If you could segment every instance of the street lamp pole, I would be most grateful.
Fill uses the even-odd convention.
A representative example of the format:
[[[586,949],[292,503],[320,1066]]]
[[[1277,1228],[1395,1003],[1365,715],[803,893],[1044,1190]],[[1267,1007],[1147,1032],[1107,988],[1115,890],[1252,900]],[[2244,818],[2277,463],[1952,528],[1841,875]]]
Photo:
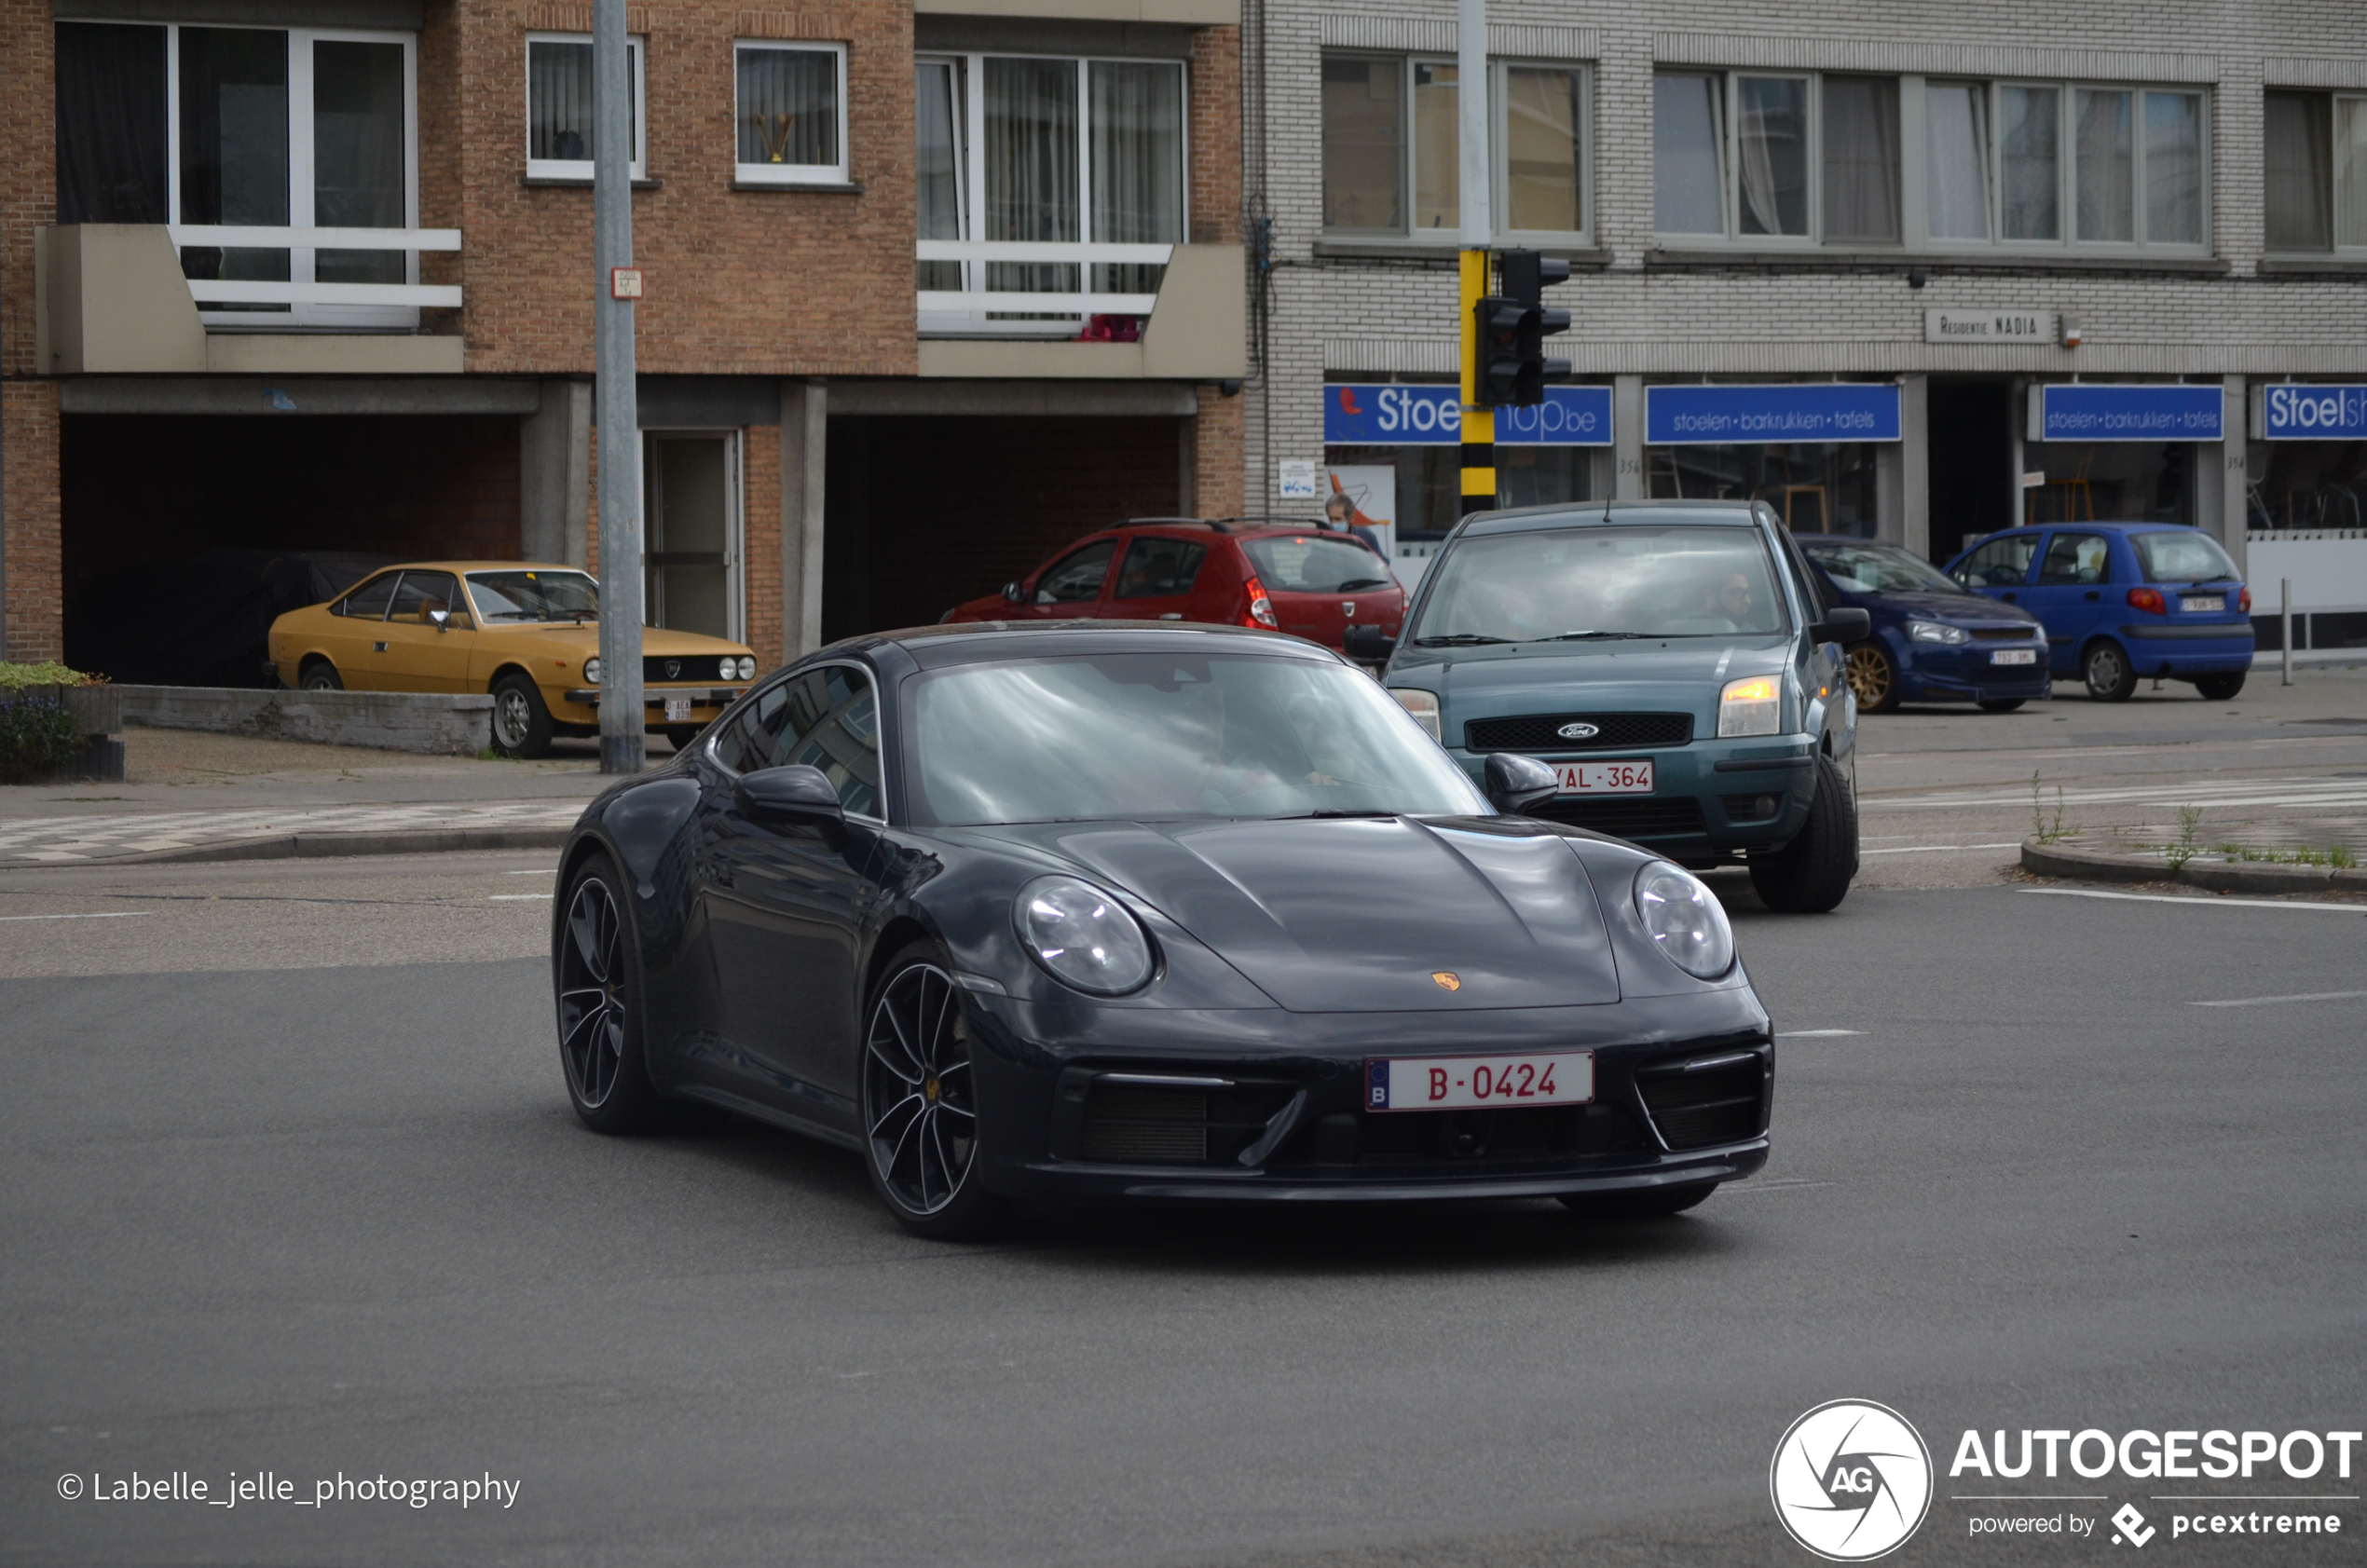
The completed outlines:
[[[632,260],[631,160],[635,122],[624,0],[593,0],[596,397],[601,611],[599,620],[601,772],[636,774],[645,765],[645,725],[642,641],[644,568],[634,312],[641,283]]]
[[[1493,408],[1480,403],[1480,345],[1475,312],[1479,300],[1490,293],[1490,246],[1492,242],[1486,16],[1485,0],[1458,0],[1457,172],[1461,234],[1459,307],[1462,359],[1460,499],[1457,514],[1492,509],[1496,503]]]

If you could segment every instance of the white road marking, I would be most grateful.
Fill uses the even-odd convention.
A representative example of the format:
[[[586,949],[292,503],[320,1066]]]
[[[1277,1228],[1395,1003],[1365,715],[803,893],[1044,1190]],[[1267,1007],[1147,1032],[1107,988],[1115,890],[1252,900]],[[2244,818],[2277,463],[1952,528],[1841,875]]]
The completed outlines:
[[[549,876],[555,875],[556,867],[523,870],[509,870],[501,874],[509,876]]]
[[[554,893],[538,893],[508,895],[488,895],[488,901],[547,901],[554,898]]]
[[[1778,1032],[1778,1038],[1797,1039],[1801,1038],[1820,1038],[1861,1035],[1864,1031],[1843,1029],[1823,1029]]]
[[[2063,789],[2060,798],[2064,805],[2145,804],[2214,806],[2295,805],[2319,806],[2367,803],[2367,785],[2357,780],[2302,777],[2234,779],[2217,778],[2168,781],[2133,786]],[[1870,793],[1862,803],[1869,809],[1957,808],[2016,805],[2027,808],[2032,798],[2028,784],[1970,792],[1896,798]],[[2057,798],[2054,785],[2042,783],[2041,804],[2051,809]]]
[[[2019,848],[2020,844],[2017,841],[1963,845],[1934,845],[1863,850],[1860,853],[1868,855],[1921,852],[1964,852]]]
[[[2278,909],[2341,912],[2356,916],[2367,916],[2367,905],[2350,905],[2207,896],[2153,895],[2055,888],[2024,888],[2016,891],[2025,893],[2081,897],[2110,900],[2149,902],[2198,907],[2233,907]]]
[[[2192,1002],[2190,1005],[2208,1007],[2237,1007],[2367,998],[2367,989],[2321,993],[2305,993],[2237,999]]]
[[[88,919],[130,918],[156,913],[150,910],[108,912],[22,915],[0,917],[1,921],[59,920]]]
[[[1834,1184],[1828,1181],[1797,1179],[1760,1179],[1727,1183],[1722,1190],[1728,1195],[1826,1187]]]

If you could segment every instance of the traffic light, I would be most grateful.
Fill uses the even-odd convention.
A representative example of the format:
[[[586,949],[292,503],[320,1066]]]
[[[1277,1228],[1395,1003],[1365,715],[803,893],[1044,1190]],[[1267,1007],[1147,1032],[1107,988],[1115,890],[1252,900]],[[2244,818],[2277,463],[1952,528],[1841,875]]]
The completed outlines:
[[[1476,401],[1483,405],[1531,406],[1543,402],[1545,385],[1567,380],[1571,371],[1567,360],[1544,356],[1543,338],[1567,330],[1571,321],[1567,311],[1541,307],[1541,288],[1567,280],[1571,273],[1567,261],[1545,258],[1534,251],[1513,250],[1498,252],[1496,260],[1502,294],[1481,297],[1476,306],[1479,357]]]

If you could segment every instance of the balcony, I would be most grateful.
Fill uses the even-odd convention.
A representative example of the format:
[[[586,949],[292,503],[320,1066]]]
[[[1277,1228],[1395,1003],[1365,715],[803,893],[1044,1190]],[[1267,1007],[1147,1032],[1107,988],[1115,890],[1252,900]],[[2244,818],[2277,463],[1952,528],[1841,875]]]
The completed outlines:
[[[286,257],[286,270],[299,278],[315,272],[321,252],[458,252],[458,230],[157,225],[80,225],[39,228],[35,233],[36,355],[43,374],[458,375],[464,367],[461,337],[420,335],[414,330],[420,308],[458,308],[463,290],[453,285],[187,277],[208,250]]]
[[[963,288],[917,290],[920,374],[924,376],[1219,380],[1246,375],[1246,278],[1241,246],[1011,241],[916,240],[916,258],[931,280],[961,281]],[[1103,268],[1160,268],[1154,293],[1099,292],[1089,286]],[[1054,287],[1026,290],[989,287],[1023,266]]]

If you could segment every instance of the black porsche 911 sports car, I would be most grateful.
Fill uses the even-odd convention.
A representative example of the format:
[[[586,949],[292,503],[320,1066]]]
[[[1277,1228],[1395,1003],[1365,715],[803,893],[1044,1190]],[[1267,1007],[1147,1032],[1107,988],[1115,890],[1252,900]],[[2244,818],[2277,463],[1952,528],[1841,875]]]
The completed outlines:
[[[859,1150],[881,1198],[907,1228],[937,1237],[975,1234],[1009,1200],[1559,1198],[1582,1211],[1674,1213],[1765,1164],[1773,1038],[1716,897],[1689,872],[1623,841],[1515,813],[1554,792],[1553,770],[1513,753],[1490,757],[1486,797],[1374,680],[1326,648],[1258,630],[1087,621],[1047,626],[953,625],[865,637],[831,646],[759,683],[670,765],[616,786],[589,806],[564,851],[552,942],[565,1081],[581,1118],[602,1132],[649,1126],[670,1098],[703,1101]]]

